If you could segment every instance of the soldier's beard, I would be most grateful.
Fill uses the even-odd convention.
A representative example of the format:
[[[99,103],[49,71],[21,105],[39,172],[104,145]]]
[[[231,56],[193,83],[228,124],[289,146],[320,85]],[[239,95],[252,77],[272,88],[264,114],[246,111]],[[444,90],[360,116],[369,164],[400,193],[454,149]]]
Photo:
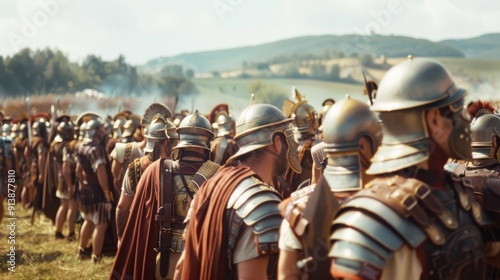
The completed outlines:
[[[274,171],[275,169],[276,175],[284,175],[287,170],[288,166],[288,163],[286,155],[287,151],[287,150],[286,146],[283,150],[283,147],[275,162]]]

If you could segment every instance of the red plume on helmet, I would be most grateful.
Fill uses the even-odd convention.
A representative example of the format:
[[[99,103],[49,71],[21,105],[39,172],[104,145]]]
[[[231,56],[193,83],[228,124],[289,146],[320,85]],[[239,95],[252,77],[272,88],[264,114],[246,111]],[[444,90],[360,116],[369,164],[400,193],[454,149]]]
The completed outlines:
[[[490,102],[481,100],[477,100],[468,104],[468,112],[471,118],[471,119],[476,118],[479,111],[483,112],[487,110],[490,113],[496,112],[494,107]]]
[[[39,119],[43,118],[47,121],[50,121],[51,117],[51,115],[47,113],[36,113],[32,115],[31,115],[29,119],[31,125],[36,121]]]
[[[216,122],[217,118],[220,114],[224,114],[229,116],[229,108],[228,104],[224,103],[223,103],[216,105],[211,111],[209,115],[208,120],[212,123]]]

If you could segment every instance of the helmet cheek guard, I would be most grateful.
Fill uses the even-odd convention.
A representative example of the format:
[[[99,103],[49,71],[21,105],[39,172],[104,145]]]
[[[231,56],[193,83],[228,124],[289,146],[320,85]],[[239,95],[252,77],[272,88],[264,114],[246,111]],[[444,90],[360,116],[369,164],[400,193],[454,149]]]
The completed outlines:
[[[295,172],[299,174],[302,173],[302,169],[300,160],[298,156],[298,144],[294,137],[293,128],[289,128],[284,130],[283,133],[285,137],[288,146],[287,151],[287,155],[286,155],[288,166]]]

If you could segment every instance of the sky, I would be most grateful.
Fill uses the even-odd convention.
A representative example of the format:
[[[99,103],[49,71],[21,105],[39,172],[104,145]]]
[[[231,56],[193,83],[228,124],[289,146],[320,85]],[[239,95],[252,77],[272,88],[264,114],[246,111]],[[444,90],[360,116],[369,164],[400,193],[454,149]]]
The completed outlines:
[[[12,55],[23,47],[38,48],[57,48],[69,56],[72,61],[82,61],[88,54],[95,54],[107,60],[115,59],[122,53],[130,64],[141,65],[154,58],[192,52],[261,44],[283,39],[306,35],[343,34],[368,34],[372,31],[385,35],[394,34],[434,40],[470,38],[484,34],[500,32],[500,1],[480,0],[321,0],[314,1],[289,0],[147,0],[0,0],[0,56]]]

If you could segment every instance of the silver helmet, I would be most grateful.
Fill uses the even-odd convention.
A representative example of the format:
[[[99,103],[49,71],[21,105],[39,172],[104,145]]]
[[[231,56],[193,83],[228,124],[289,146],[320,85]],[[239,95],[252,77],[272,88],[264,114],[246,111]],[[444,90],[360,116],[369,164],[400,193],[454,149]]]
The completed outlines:
[[[126,119],[122,118],[118,118],[114,120],[113,125],[113,138],[121,138],[123,133],[123,126],[125,125]]]
[[[319,124],[318,115],[316,111],[312,105],[308,103],[305,97],[294,87],[292,90],[295,95],[296,101],[286,100],[284,106],[283,111],[287,117],[293,117],[293,124],[297,131],[304,138],[310,138],[311,136],[315,136],[319,128]]]
[[[34,136],[38,136],[45,137],[48,135],[48,120],[44,118],[35,119],[32,125],[32,131]]]
[[[483,159],[490,158],[490,151],[492,147],[492,142],[494,137],[500,138],[500,116],[496,115],[489,111],[489,113],[483,114],[477,114],[475,118],[471,121],[472,155],[473,159]]]
[[[372,159],[372,163],[367,174],[378,174],[392,172],[415,165],[428,160],[432,149],[432,145],[427,126],[425,116],[427,110],[435,108],[447,108],[447,116],[453,120],[454,126],[453,133],[450,138],[450,145],[453,158],[470,160],[471,156],[469,120],[464,106],[464,98],[466,91],[457,87],[450,74],[443,65],[434,60],[421,58],[405,61],[395,66],[388,71],[380,83],[377,92],[377,98],[372,107],[373,111],[378,112],[383,125],[383,137],[382,145]]]
[[[235,140],[239,147],[238,152],[229,158],[227,162],[231,162],[246,154],[256,150],[273,144],[273,137],[275,133],[281,133],[285,136],[288,147],[287,154],[287,161],[290,168],[297,173],[301,173],[302,171],[297,151],[298,145],[294,139],[292,121],[293,119],[287,117],[277,108],[269,104],[253,104],[246,108],[240,115],[236,125],[236,131]]]
[[[175,149],[188,148],[192,147],[197,148],[201,148],[210,151],[210,141],[214,138],[214,134],[211,129],[211,125],[207,118],[202,115],[197,110],[192,114],[187,116],[180,122],[179,126],[176,130],[179,136],[179,141],[176,147],[172,148]]]
[[[328,182],[333,191],[355,191],[361,189],[365,182],[361,182],[362,177],[360,172],[362,163],[359,152],[361,138],[367,137],[371,140],[373,153],[377,150],[382,141],[382,126],[376,114],[370,110],[370,107],[364,102],[347,97],[331,106],[324,119],[325,123],[323,134],[323,149],[328,156],[328,164],[325,169],[323,175]],[[369,158],[365,161],[369,164]]]
[[[103,123],[101,119],[92,119],[86,123],[84,130],[85,131],[85,135],[83,139],[83,142],[88,143],[103,140],[99,138],[106,136],[105,135],[105,133],[103,129]]]
[[[122,140],[124,139],[133,137],[134,134],[137,128],[137,124],[134,120],[130,119],[126,121],[123,126],[123,132],[121,136]]]
[[[153,119],[147,127],[147,131],[145,134],[146,141],[146,145],[144,149],[145,152],[153,152],[155,148],[155,144],[160,143],[164,140],[168,138],[167,134],[166,133],[166,121],[163,117],[159,116],[158,116]]]
[[[74,126],[73,122],[69,121],[63,121],[58,124],[56,138],[55,136],[54,141],[59,142],[68,141],[73,139],[74,135]]]
[[[233,134],[233,131],[235,123],[232,117],[226,114],[221,114],[217,117],[216,121],[217,129],[217,136],[223,136]]]

